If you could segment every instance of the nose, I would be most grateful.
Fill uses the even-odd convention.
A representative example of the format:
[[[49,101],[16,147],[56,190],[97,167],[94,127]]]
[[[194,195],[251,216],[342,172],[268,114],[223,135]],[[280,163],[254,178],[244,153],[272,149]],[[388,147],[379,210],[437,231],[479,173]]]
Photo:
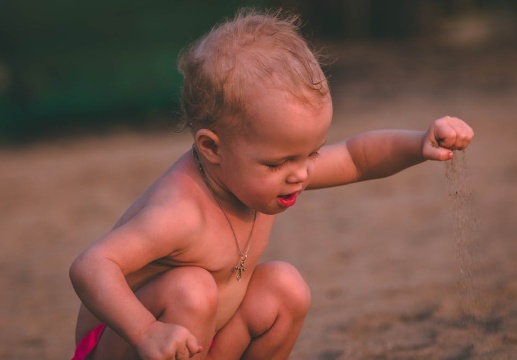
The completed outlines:
[[[292,169],[286,179],[286,183],[293,184],[305,182],[308,179],[310,171],[309,167],[309,163],[306,161],[304,161],[299,164],[296,164]]]

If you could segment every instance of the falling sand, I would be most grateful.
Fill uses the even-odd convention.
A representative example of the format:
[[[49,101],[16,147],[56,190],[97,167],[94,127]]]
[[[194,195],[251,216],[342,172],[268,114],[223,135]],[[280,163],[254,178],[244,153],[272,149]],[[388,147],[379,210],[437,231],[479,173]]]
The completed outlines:
[[[482,335],[479,330],[485,321],[486,304],[483,304],[480,288],[476,282],[473,272],[478,261],[474,241],[477,221],[472,201],[473,195],[471,180],[468,170],[466,154],[464,150],[455,152],[452,160],[445,163],[445,172],[448,183],[449,192],[452,202],[452,209],[453,231],[455,241],[458,266],[458,284],[459,304],[464,327],[469,329],[469,337],[468,341],[471,348],[471,353],[475,353],[475,346]]]

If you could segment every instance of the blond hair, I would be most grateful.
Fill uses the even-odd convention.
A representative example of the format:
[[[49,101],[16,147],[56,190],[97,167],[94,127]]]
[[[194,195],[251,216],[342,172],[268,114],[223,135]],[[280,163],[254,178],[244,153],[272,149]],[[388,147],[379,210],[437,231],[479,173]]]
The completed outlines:
[[[319,104],[329,93],[327,81],[316,56],[311,50],[300,32],[299,17],[294,15],[284,15],[281,11],[261,13],[251,9],[241,9],[234,18],[218,25],[180,54],[178,68],[184,79],[181,102],[182,117],[180,126],[189,128],[193,133],[202,128],[213,129],[221,118],[237,119],[246,112],[246,101],[250,101],[249,92],[259,86],[286,91],[301,101],[313,104]]]

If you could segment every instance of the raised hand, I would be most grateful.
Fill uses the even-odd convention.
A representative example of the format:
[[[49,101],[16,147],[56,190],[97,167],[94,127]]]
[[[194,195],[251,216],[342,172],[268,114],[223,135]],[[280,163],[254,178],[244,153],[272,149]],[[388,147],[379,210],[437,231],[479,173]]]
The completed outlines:
[[[422,140],[422,153],[424,157],[429,160],[438,160],[442,161],[451,159],[453,156],[453,150],[462,150],[468,147],[474,136],[474,133],[471,127],[462,120],[458,118],[446,116],[434,121],[427,131]]]

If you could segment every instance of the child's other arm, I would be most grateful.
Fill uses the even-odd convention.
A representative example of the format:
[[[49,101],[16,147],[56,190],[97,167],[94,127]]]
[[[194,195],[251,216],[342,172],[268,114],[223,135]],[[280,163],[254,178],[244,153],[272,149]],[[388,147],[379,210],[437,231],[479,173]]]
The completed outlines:
[[[196,339],[178,326],[159,323],[153,314],[146,309],[130,288],[126,280],[126,275],[133,273],[156,259],[169,255],[174,255],[174,251],[181,251],[184,246],[182,239],[188,238],[184,231],[196,231],[187,224],[188,220],[180,214],[174,214],[158,209],[144,209],[130,221],[112,231],[84,251],[73,263],[70,269],[70,277],[75,290],[83,303],[92,313],[118,333],[123,338],[138,349],[141,356],[156,353],[160,347],[170,347],[149,339],[156,339],[173,343],[172,339],[183,341],[193,353],[199,351]],[[179,333],[184,339],[177,339]],[[161,336],[153,335],[157,333]]]
[[[450,160],[453,156],[452,150],[465,149],[470,143],[474,135],[473,131],[466,123],[459,119],[450,117],[444,117],[433,122],[427,131],[387,130],[371,131],[354,136],[336,144],[325,147],[321,150],[321,156],[318,160],[314,176],[308,188],[318,188],[341,185],[366,180],[387,177],[407,168],[427,160]]]

